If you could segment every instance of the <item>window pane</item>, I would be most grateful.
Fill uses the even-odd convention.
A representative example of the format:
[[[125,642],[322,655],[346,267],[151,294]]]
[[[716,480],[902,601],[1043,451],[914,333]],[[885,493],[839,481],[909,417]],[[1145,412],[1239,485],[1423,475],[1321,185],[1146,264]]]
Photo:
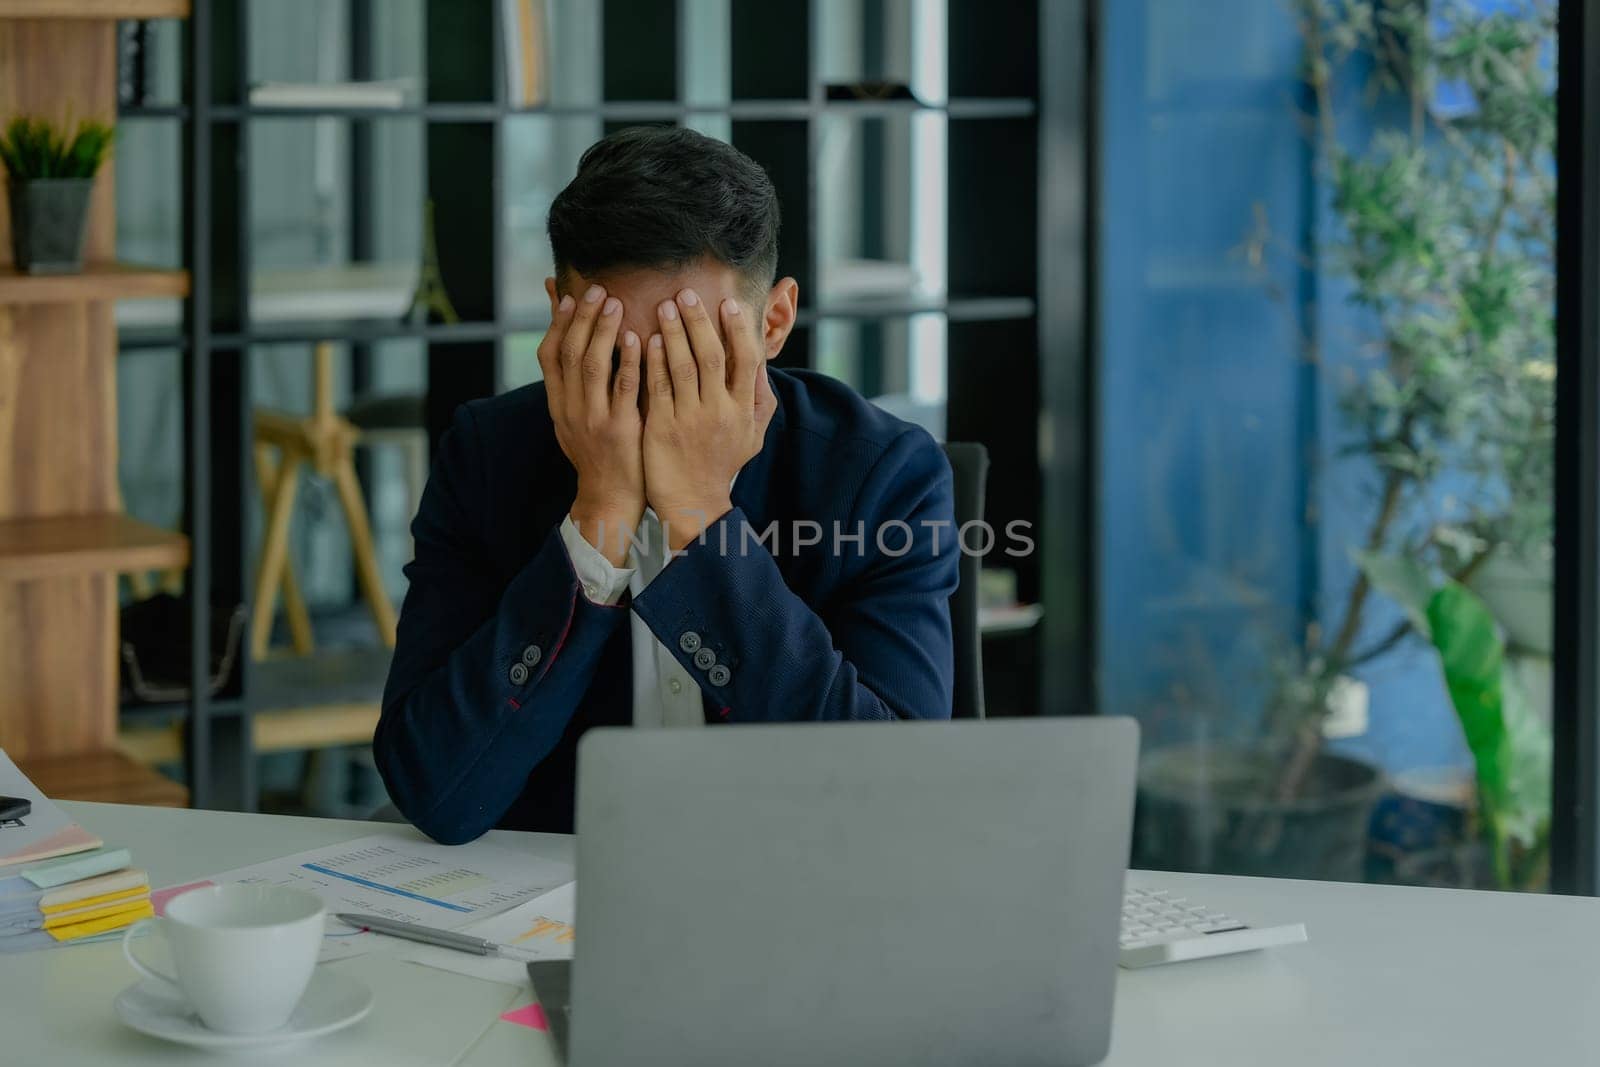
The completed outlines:
[[[1549,681],[1553,378],[1554,3],[1399,5],[1138,0],[1104,6],[1100,252],[1100,671],[1104,708],[1141,718],[1145,749],[1134,862],[1147,866],[1278,875],[1542,889],[1549,810]]]

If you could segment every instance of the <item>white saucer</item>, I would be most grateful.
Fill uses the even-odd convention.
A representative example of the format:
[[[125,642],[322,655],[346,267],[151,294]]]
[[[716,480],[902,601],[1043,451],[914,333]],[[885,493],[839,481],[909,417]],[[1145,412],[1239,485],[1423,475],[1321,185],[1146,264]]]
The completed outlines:
[[[329,1034],[358,1022],[370,1012],[375,998],[363,983],[337,972],[318,968],[285,1026],[262,1034],[229,1034],[208,1029],[182,996],[163,983],[145,979],[120,992],[113,1005],[122,1022],[141,1033],[183,1044],[212,1049],[242,1049],[262,1047]]]

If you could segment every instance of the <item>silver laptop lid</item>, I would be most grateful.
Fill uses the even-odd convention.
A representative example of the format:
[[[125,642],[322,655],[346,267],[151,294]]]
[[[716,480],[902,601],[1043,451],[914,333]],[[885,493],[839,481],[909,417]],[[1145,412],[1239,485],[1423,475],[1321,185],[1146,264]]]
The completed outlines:
[[[572,1062],[577,1067],[626,1064],[839,1065],[1090,1064],[1103,1058],[1109,1041],[1123,877],[1128,855],[1138,731],[1132,720],[1101,718],[938,723],[770,725],[675,731],[594,730],[580,742],[578,787],[578,939],[573,979]]]

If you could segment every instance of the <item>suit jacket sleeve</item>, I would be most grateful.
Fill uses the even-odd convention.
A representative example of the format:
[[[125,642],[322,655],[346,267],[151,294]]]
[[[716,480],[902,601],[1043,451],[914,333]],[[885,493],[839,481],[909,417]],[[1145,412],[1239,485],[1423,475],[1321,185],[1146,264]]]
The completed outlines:
[[[603,646],[626,614],[626,607],[595,604],[582,595],[558,528],[552,529],[538,552],[508,583],[493,569],[480,527],[490,488],[471,410],[463,406],[445,437],[413,526],[415,558],[406,571],[409,581],[374,745],[375,760],[397,808],[420,829],[445,844],[472,840],[494,825],[522,791],[529,773],[556,746],[590,683]],[[537,492],[536,485],[501,487],[503,492]]]
[[[952,705],[953,653],[948,601],[957,584],[958,562],[951,476],[944,453],[924,431],[908,430],[890,444],[865,478],[843,534],[863,534],[860,542],[840,540],[849,576],[840,594],[814,610],[787,587],[774,559],[740,507],[731,510],[657,576],[633,601],[633,608],[729,721],[882,720],[950,717]],[[834,530],[823,530],[824,547],[835,552]]]

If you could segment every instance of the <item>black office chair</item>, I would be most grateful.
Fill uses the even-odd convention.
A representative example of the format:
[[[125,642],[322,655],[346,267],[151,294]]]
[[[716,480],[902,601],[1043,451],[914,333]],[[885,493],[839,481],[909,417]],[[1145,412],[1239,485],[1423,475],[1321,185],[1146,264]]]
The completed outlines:
[[[979,623],[979,556],[962,553],[959,564],[959,584],[950,601],[955,667],[952,714],[954,718],[985,718],[983,682],[981,629]],[[983,519],[986,480],[989,463],[986,447],[980,443],[947,442],[944,447],[953,472],[954,513],[957,530],[966,522]],[[959,551],[959,542],[952,547]]]

